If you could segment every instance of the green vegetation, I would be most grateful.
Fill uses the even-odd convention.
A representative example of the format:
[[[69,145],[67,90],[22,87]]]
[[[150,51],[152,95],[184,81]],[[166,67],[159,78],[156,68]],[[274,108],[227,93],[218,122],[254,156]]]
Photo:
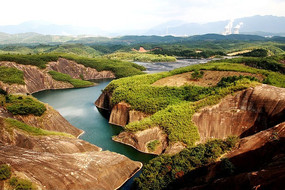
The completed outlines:
[[[198,79],[203,77],[204,73],[204,71],[202,71],[194,70],[193,73],[191,73],[192,78],[196,80],[198,80]]]
[[[175,62],[176,60],[176,58],[171,56],[162,55],[158,54],[159,55],[147,53],[131,52],[117,52],[103,56],[109,59],[119,60],[130,61],[150,62]]]
[[[13,84],[25,84],[24,79],[23,71],[17,70],[19,69],[9,67],[1,66],[0,67],[0,81],[3,81],[4,83]]]
[[[9,184],[12,188],[14,190],[31,190],[36,189],[30,181],[22,179],[17,177],[13,177],[11,178],[12,173],[11,168],[9,165],[5,164],[1,164],[0,167],[0,180],[8,180],[9,178]]]
[[[136,64],[134,63],[116,60],[114,60],[103,58],[90,58],[82,57],[74,55],[70,55],[66,54],[67,55],[53,54],[42,54],[28,55],[6,54],[0,54],[0,61],[8,61],[15,62],[19,64],[28,65],[33,65],[38,67],[42,69],[45,68],[47,63],[53,61],[57,61],[60,57],[72,60],[87,67],[95,68],[96,70],[101,71],[106,70],[114,72],[117,78],[118,78],[135,75],[139,74],[143,74],[144,67]]]
[[[156,140],[152,140],[154,141],[149,142],[147,145],[148,150],[151,152],[155,151],[157,147],[160,143],[160,141]]]
[[[58,56],[50,54],[38,55],[24,55],[6,54],[0,54],[0,61],[6,61],[15,62],[19,64],[28,65],[33,65],[38,67],[42,69],[46,67],[46,63],[49,62],[53,61],[57,61],[58,57]]]
[[[268,54],[267,50],[263,49],[255,49],[251,51],[246,53],[238,54],[238,56],[253,57],[266,57]]]
[[[219,87],[226,87],[232,85],[232,83],[236,83],[235,82],[244,78],[246,78],[252,81],[258,81],[255,77],[247,76],[239,75],[241,76],[235,76],[223,77],[219,82],[217,85]]]
[[[262,82],[285,88],[285,75],[275,72],[249,67],[242,64],[218,62],[214,62],[210,63],[190,66],[173,70],[174,71],[160,73],[149,75],[140,75],[112,81],[104,90],[112,93],[111,103],[113,106],[120,102],[125,102],[131,105],[131,108],[146,113],[153,115],[140,121],[131,123],[124,128],[129,131],[137,131],[146,129],[154,126],[158,126],[165,131],[168,136],[170,142],[174,142],[179,141],[184,143],[188,146],[193,146],[196,141],[199,140],[199,134],[197,128],[191,120],[192,115],[200,109],[205,106],[217,104],[220,100],[220,99],[229,94],[232,94],[237,91],[258,85],[254,78],[241,76],[237,77],[231,77],[222,79],[218,85],[213,87],[187,86],[176,87],[160,86],[152,86],[151,84],[160,79],[166,77],[187,72],[206,70],[227,71],[248,72],[246,73],[260,74],[266,77]]]
[[[0,95],[0,100],[1,106],[3,106],[10,112],[15,115],[25,115],[32,114],[37,116],[41,116],[46,110],[46,108],[44,104],[40,102],[36,99],[31,96],[17,95],[6,95],[6,93],[4,93]]]
[[[95,83],[89,82],[91,81],[86,81],[78,79],[73,79],[70,75],[54,71],[50,71],[48,72],[52,77],[52,78],[58,81],[68,82],[74,86],[75,88],[91,86]]]
[[[213,88],[209,96],[199,101],[193,102],[183,101],[174,105],[169,105],[164,109],[155,113],[151,116],[138,122],[133,122],[129,124],[125,127],[126,130],[133,131],[143,130],[155,126],[159,126],[168,134],[168,138],[170,142],[175,142],[179,141],[184,143],[188,146],[193,146],[195,142],[199,140],[199,134],[197,128],[191,119],[193,114],[203,107],[211,105],[217,104],[221,98],[236,91],[248,88],[248,87],[256,85],[257,83],[252,82],[247,79],[243,79],[230,86],[225,88]],[[205,92],[204,94],[200,94],[201,98],[206,96]]]
[[[11,167],[9,165],[5,164],[1,164],[0,167],[0,180],[5,180],[10,178],[11,176]]]
[[[223,52],[221,51],[215,51],[207,49],[195,49],[186,47],[168,46],[169,47],[159,48],[156,49],[152,52],[155,54],[160,54],[174,56],[192,58],[208,58],[210,57],[220,55],[218,56],[223,56],[227,55]]]
[[[70,60],[74,60],[74,61],[87,67],[95,68],[98,71],[108,70],[114,72],[114,73],[118,79],[119,78],[136,75],[142,74],[145,69],[144,67],[137,64],[125,61],[114,60],[103,58],[87,58],[71,56],[64,56],[64,58],[66,58]]]
[[[71,135],[66,133],[53,131],[43,130],[43,129],[31,126],[17,120],[9,118],[5,118],[4,122],[7,127],[10,128],[16,128],[26,132],[30,134],[30,135],[39,136],[55,135],[59,136],[70,137],[74,137]]]
[[[46,110],[46,109],[45,105],[34,98],[30,96],[14,95],[7,95],[4,99],[2,95],[2,105],[4,104],[8,111],[12,113],[14,115],[25,115],[32,114],[37,116],[41,116]]]
[[[236,169],[232,162],[229,162],[231,161],[227,158],[225,158],[221,160],[221,166],[220,164],[221,172],[221,173],[225,175],[225,176],[232,175],[235,171]]]
[[[9,181],[10,186],[12,186],[14,190],[31,190],[35,189],[35,188],[32,183],[33,182],[31,182],[27,180],[16,177],[12,177]]]
[[[236,63],[242,63],[248,66],[260,69],[271,70],[271,71],[280,72],[284,74],[285,72],[285,68],[280,62],[280,60],[285,60],[285,55],[282,55],[278,56],[274,56],[262,58],[256,57],[242,57],[238,58],[228,59],[217,61],[214,62],[219,62]]]
[[[232,149],[236,144],[239,138],[233,137],[229,137],[225,140],[214,140],[210,141],[205,144],[200,144],[194,147],[187,148],[183,150],[179,153],[173,156],[165,155],[161,155],[153,159],[147,164],[144,167],[139,177],[134,180],[136,189],[162,189],[167,188],[168,185],[175,180],[182,177],[189,172],[197,168],[213,162],[223,154]]]

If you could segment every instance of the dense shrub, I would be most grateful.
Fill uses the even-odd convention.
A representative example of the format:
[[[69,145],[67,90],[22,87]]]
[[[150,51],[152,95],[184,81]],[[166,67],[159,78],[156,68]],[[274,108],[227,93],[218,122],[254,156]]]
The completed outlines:
[[[241,76],[234,76],[224,77],[218,82],[217,86],[220,87],[226,87],[231,85],[237,81],[242,79],[245,78],[246,78],[252,81],[258,81],[255,77],[247,76],[239,75]]]
[[[6,106],[9,112],[10,112],[15,115],[25,115],[32,114],[37,116],[41,116],[46,110],[46,109],[45,105],[34,98],[29,96],[12,95],[8,95],[5,99],[6,99]]]
[[[191,74],[192,78],[196,80],[203,77],[204,73],[204,71],[202,71],[194,70]]]
[[[168,184],[181,177],[198,167],[214,162],[216,159],[226,152],[232,149],[235,145],[229,142],[229,138],[225,140],[214,140],[210,141],[205,144],[200,144],[194,147],[188,148],[173,156],[165,155],[161,155],[153,159],[147,164],[144,167],[139,177],[135,179],[135,185],[137,189],[162,189],[166,188]],[[231,137],[230,141],[233,142],[233,137]],[[237,139],[237,137],[234,138]]]
[[[1,66],[0,67],[0,81],[3,81],[4,83],[13,84],[25,84],[24,80],[24,76],[23,71],[17,70],[19,69],[9,67]]]
[[[249,57],[266,57],[268,53],[267,50],[263,49],[255,49],[251,51],[246,53],[238,54],[239,55]]]
[[[156,148],[160,143],[160,141],[156,140],[152,140],[154,141],[149,142],[147,145],[148,150],[152,152],[156,150]]]
[[[232,162],[227,158],[223,158],[225,159],[222,159],[220,166],[220,168],[222,175],[226,176],[231,175],[235,172],[236,169]]]
[[[27,180],[21,179],[17,177],[13,177],[9,180],[9,184],[13,187],[14,190],[31,190],[36,189],[33,186],[32,182],[31,182]]]
[[[0,180],[5,180],[10,178],[11,176],[11,170],[10,166],[7,165],[7,164],[4,164],[0,165]]]
[[[285,71],[284,66],[280,63],[279,62],[279,57],[275,56],[271,57],[264,57],[266,58],[258,57],[245,57],[229,59],[224,60],[225,62],[232,63],[242,63],[248,66],[256,68],[261,69],[269,70],[282,73],[285,73]]]

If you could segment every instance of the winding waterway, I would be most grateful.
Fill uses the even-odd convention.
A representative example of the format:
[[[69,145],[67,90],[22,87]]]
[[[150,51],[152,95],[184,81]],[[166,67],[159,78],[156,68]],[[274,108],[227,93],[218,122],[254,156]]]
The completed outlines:
[[[110,125],[107,119],[102,116],[94,105],[94,103],[100,95],[102,90],[108,85],[111,80],[99,80],[95,81],[98,85],[91,87],[74,89],[52,90],[47,90],[33,94],[33,96],[43,102],[47,103],[57,110],[66,119],[74,126],[85,131],[85,133],[79,138],[101,147],[104,150],[115,152],[122,154],[133,160],[139,161],[145,164],[155,156],[142,153],[129,146],[128,146],[112,141],[112,136],[117,135],[122,129],[121,127]],[[145,66],[150,73],[165,71],[184,66],[202,63],[209,61],[210,60],[182,60],[175,63],[156,63],[152,64],[148,63],[137,63]],[[121,189],[129,189],[132,182],[130,179]]]

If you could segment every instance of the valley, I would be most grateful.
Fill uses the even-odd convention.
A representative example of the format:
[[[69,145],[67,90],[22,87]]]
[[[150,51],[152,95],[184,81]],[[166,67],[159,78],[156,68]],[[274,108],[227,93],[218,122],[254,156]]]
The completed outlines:
[[[210,48],[209,42],[199,42],[203,48],[199,51],[187,42],[176,50],[177,44],[145,44],[146,49],[162,46],[152,52],[138,53],[131,50],[141,43],[120,46],[119,50],[114,50],[112,45],[105,45],[100,47],[102,55],[88,56],[66,49],[66,53],[52,52],[24,54],[0,54],[0,121],[1,125],[0,138],[0,163],[10,167],[12,179],[0,180],[0,188],[4,189],[13,185],[12,180],[27,180],[33,189],[125,189],[168,189],[183,188],[198,189],[217,188],[224,185],[231,187],[239,184],[229,184],[229,180],[240,180],[240,186],[252,188],[258,185],[279,187],[284,174],[279,168],[283,166],[284,124],[285,96],[284,53],[281,47],[282,42],[262,42],[258,43],[246,41],[246,45],[238,46],[243,42],[237,39],[236,47],[229,50]],[[249,51],[236,57],[226,57],[228,51],[234,52],[239,47],[240,52],[251,47]],[[247,175],[260,176],[271,181],[267,182],[243,178]],[[263,157],[260,162],[253,164],[259,156]],[[220,43],[228,46],[229,41],[225,40]],[[280,176],[275,179],[269,177],[270,174]],[[261,49],[264,43],[268,43],[268,48]],[[87,45],[75,46],[86,50]],[[243,160],[248,160],[250,164],[246,164]],[[242,35],[237,38],[248,38]]]

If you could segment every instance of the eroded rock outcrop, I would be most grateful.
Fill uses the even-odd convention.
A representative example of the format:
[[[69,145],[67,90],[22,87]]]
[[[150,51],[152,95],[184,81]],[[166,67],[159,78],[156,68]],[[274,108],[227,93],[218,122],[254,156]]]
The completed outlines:
[[[14,146],[5,145],[0,144],[0,163],[9,163],[15,171],[20,172],[30,179],[33,182],[43,189],[73,190],[84,189],[104,189],[109,190],[118,188],[135,173],[140,169],[142,163],[132,161],[126,157],[119,154],[106,151],[101,152],[97,151],[67,154],[69,153],[61,154],[55,154],[44,152],[40,152],[21,148]]]
[[[155,127],[141,131],[135,132],[122,132],[117,136],[113,137],[113,140],[121,143],[129,145],[139,150],[140,151],[147,153],[157,154],[161,154],[166,147],[168,146],[167,137],[163,130],[162,130],[158,127]],[[150,151],[147,146],[147,144],[153,141],[156,140],[160,143],[156,146],[154,151]]]
[[[237,148],[231,151],[225,155],[235,167],[235,168],[232,174],[225,173],[225,171],[220,161],[196,169],[187,174],[173,183],[167,188],[172,189],[191,189],[195,190],[202,189],[273,189],[281,189],[285,186],[283,184],[285,177],[285,124],[284,122],[276,126],[247,137],[242,138],[238,144]]]
[[[138,171],[143,165],[139,162],[133,161],[122,155],[106,151],[101,151],[101,148],[84,141],[68,135],[35,135],[27,131],[22,130],[16,125],[7,122],[6,118],[12,118],[30,125],[48,130],[58,131],[63,132],[77,136],[83,132],[70,124],[54,109],[47,105],[47,111],[40,117],[31,115],[23,116],[16,116],[9,113],[6,109],[1,107],[0,112],[0,164],[9,164],[13,168],[13,172],[17,173],[36,184],[41,189],[67,190],[72,189],[104,189],[109,190],[118,188]]]
[[[261,85],[238,92],[233,95],[229,95],[221,100],[219,104],[201,109],[199,112],[194,114],[191,120],[198,126],[201,142],[205,142],[207,139],[214,138],[224,138],[230,135],[235,135],[243,137],[247,136],[274,126],[275,125],[285,120],[285,88],[279,88],[263,84]]]
[[[96,69],[92,68],[83,66],[85,65],[77,64],[76,62],[68,60],[63,58],[59,58],[57,62],[52,62],[48,63],[47,68],[47,70],[52,70],[63,73],[68,74],[73,78],[81,79],[82,78],[85,80],[97,79],[110,78],[115,78],[115,76],[112,72],[108,71],[104,71],[98,72]]]
[[[14,118],[27,124],[33,126],[47,130],[54,131],[63,132],[71,134],[76,137],[77,137],[83,133],[83,130],[81,130],[75,127],[69,123],[66,119],[61,116],[59,112],[55,110],[50,106],[46,104],[46,106],[45,104],[47,110],[45,112],[42,116],[26,115],[15,115]]]
[[[4,66],[16,68],[17,69],[23,71],[24,75],[24,79],[25,85],[15,84],[10,85],[2,82],[0,83],[0,87],[4,90],[9,93],[24,93],[22,94],[32,93],[48,89],[55,89],[70,88],[74,87],[69,83],[54,80],[48,73],[43,70],[42,70],[35,66],[27,65],[23,65],[12,62],[0,62],[0,66]]]
[[[193,115],[192,120],[198,128],[200,136],[200,142],[204,142],[212,138],[225,138],[231,135],[235,135],[243,137],[254,134],[262,130],[264,130],[284,121],[285,115],[285,89],[263,84],[253,88],[249,88],[243,91],[237,92],[233,95],[229,95],[222,99],[219,104],[203,108],[198,112]],[[110,104],[111,94],[104,92],[96,102],[96,104],[111,112],[109,120],[112,124],[124,126],[131,121],[130,113],[134,113],[137,111],[130,110],[130,105],[124,103],[120,103],[111,108]],[[148,141],[144,139],[140,133],[147,134],[146,130],[133,133],[134,132],[123,132],[114,139],[115,140],[132,146],[143,152],[149,152],[146,148]],[[169,146],[163,146],[154,153],[158,154],[163,152],[171,154],[181,151],[186,146],[180,143],[176,144],[166,143]],[[147,140],[161,140],[156,133],[157,136],[151,134],[152,138]],[[143,117],[137,117],[140,119],[150,116],[139,113]],[[158,131],[154,130],[153,133]]]
[[[48,71],[53,70],[67,74],[74,78],[80,79],[82,76],[84,80],[111,78],[115,78],[115,75],[110,71],[103,71],[99,72],[95,69],[84,66],[73,61],[67,60],[68,59],[59,58],[57,62],[52,62],[48,63],[46,69],[41,69],[35,66],[18,64],[14,62],[1,61],[0,66],[4,66],[16,68],[19,70],[23,71],[24,75],[24,79],[25,85],[15,84],[11,84],[11,85],[4,83],[0,81],[0,87],[9,93],[21,93],[25,94],[30,93],[30,94],[36,92],[49,89],[56,89],[73,88],[73,85],[67,82],[57,81],[52,78],[48,73]]]

